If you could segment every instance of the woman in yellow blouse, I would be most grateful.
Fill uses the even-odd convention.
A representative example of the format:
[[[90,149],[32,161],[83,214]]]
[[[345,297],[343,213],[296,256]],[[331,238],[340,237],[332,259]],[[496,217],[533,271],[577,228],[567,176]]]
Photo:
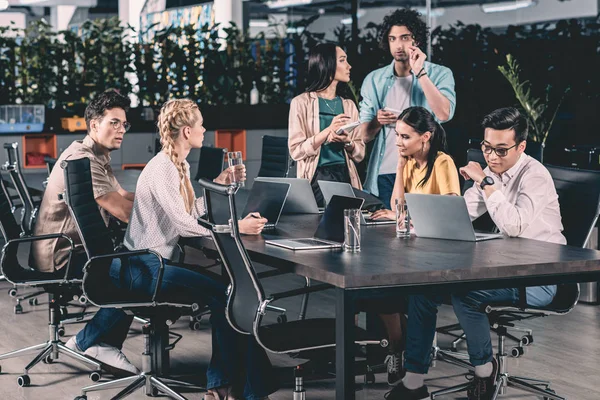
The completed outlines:
[[[451,157],[445,153],[447,146],[445,131],[429,111],[421,107],[411,107],[404,110],[399,116],[395,128],[397,137],[396,144],[400,155],[398,164],[395,183],[391,200],[391,204],[395,204],[395,199],[403,199],[405,193],[415,193],[449,195],[460,195],[460,187],[457,169]],[[406,301],[402,298],[388,298],[384,299],[375,299],[371,302],[367,302],[366,310],[378,312],[386,328],[390,344],[388,349],[390,354],[386,360],[388,364],[388,383],[392,385],[398,383],[403,376],[401,365],[401,357],[404,350],[403,332],[405,324],[404,315],[397,311],[404,310]],[[390,210],[379,210],[372,215],[373,219],[395,219],[395,212]]]

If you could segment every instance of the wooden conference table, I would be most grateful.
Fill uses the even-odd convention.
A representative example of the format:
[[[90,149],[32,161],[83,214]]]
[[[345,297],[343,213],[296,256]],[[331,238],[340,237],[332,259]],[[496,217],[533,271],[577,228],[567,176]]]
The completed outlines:
[[[243,236],[243,242],[252,260],[273,267],[286,270],[309,278],[333,285],[336,292],[336,400],[351,400],[355,398],[354,344],[353,331],[355,303],[358,298],[378,293],[408,294],[413,293],[430,293],[466,289],[482,289],[591,281],[600,279],[600,251],[517,238],[485,241],[477,243],[419,238],[414,236],[409,239],[396,238],[394,225],[362,226],[361,253],[348,253],[341,250],[319,250],[293,251],[265,244],[265,237],[313,237],[320,216],[314,215],[284,216],[280,220],[276,231],[259,236]],[[214,243],[208,237],[200,241],[202,246],[214,249]]]

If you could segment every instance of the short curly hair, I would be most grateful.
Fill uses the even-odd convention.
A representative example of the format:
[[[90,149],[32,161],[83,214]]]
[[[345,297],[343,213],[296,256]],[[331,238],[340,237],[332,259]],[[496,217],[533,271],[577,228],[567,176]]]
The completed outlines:
[[[393,26],[405,26],[413,35],[418,47],[424,50],[427,46],[427,42],[429,34],[429,29],[422,18],[422,14],[409,8],[402,8],[404,9],[399,9],[386,16],[383,21],[380,33],[379,41],[380,48],[381,48],[389,53],[389,48],[388,35]]]
[[[122,108],[126,113],[129,109],[131,103],[129,98],[119,93],[115,89],[110,89],[96,96],[88,105],[85,110],[84,116],[88,129],[91,127],[90,123],[92,120],[102,118],[106,110],[117,108]]]

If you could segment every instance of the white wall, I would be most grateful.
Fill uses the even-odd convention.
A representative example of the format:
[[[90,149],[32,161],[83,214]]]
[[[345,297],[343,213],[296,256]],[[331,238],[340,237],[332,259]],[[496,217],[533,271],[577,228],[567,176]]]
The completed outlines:
[[[11,26],[11,21],[15,23],[12,27],[24,29],[26,25],[26,14],[19,12],[0,12],[0,27],[4,27]]]

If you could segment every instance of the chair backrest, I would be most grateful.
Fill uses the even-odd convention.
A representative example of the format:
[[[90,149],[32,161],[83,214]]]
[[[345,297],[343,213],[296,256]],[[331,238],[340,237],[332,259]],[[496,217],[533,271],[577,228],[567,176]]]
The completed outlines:
[[[226,310],[227,317],[231,325],[238,331],[245,334],[252,334],[254,321],[259,307],[264,299],[264,291],[248,255],[240,239],[235,208],[235,188],[220,185],[201,178],[200,183],[204,190],[207,212],[206,219],[200,219],[200,223],[210,230],[224,267],[228,273],[231,280],[231,290],[229,294]],[[220,207],[214,207],[214,203],[228,203],[230,208]]]
[[[57,161],[57,159],[52,157],[46,156],[44,158],[44,162],[46,163],[48,176],[50,175]]]
[[[290,166],[290,159],[288,147],[288,141],[287,137],[280,137],[265,135],[263,138],[262,146],[261,165],[258,174],[259,177],[287,177]]]
[[[4,194],[6,198],[6,200],[10,206],[11,212],[15,213],[14,212],[16,209],[16,207],[6,185],[6,183],[5,182],[0,173],[0,189]]]
[[[587,243],[591,235],[593,229],[597,222],[600,211],[600,171],[593,171],[547,165],[546,166],[552,177],[556,190],[558,194],[563,226],[564,227],[563,234],[566,238],[569,245],[580,247],[584,247]]]
[[[216,179],[223,170],[223,166],[227,149],[221,148],[203,146],[200,151],[200,156],[195,181],[203,178],[211,180]]]
[[[21,229],[23,234],[28,235],[32,233],[35,220],[36,211],[31,194],[30,194],[22,175],[19,170],[9,167],[9,174],[22,205],[20,220]]]
[[[471,161],[475,161],[479,163],[484,170],[487,166],[483,153],[480,149],[469,148],[467,151],[467,165]],[[462,189],[463,194],[467,190],[473,186],[473,180],[465,180]]]
[[[4,239],[5,243],[13,239],[20,238],[21,230],[15,219],[15,218],[12,212],[12,207],[9,201],[8,194],[5,188],[4,183],[1,183],[2,189],[0,192],[0,230]]]
[[[90,162],[89,158],[85,158],[68,160],[61,161],[61,166],[64,170],[65,188],[65,193],[64,198],[71,214],[76,224],[82,243],[87,254],[88,258],[112,253],[114,249],[110,232],[105,223],[100,213],[99,207],[94,197]]]

